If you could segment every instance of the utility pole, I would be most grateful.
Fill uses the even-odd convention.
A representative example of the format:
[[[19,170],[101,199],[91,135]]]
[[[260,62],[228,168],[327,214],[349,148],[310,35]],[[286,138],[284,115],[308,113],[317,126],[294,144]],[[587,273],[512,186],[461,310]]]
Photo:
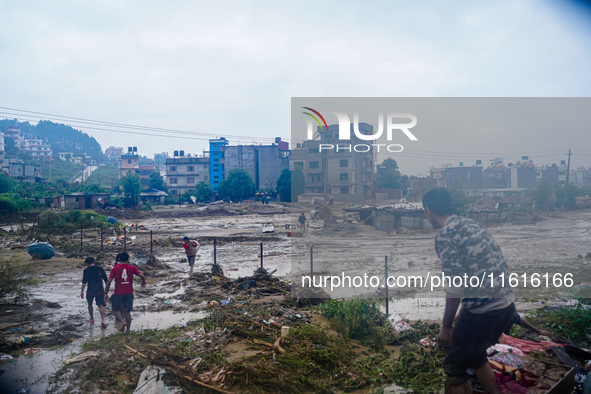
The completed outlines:
[[[572,154],[570,149],[569,148],[568,157],[568,162],[567,167],[566,180],[565,187],[569,184],[570,166],[570,159]]]

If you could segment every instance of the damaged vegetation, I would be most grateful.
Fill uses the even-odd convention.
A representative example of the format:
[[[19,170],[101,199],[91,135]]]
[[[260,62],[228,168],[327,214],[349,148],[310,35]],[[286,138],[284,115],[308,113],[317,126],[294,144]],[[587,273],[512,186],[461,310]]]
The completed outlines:
[[[442,387],[441,354],[438,350],[409,344],[416,338],[432,334],[439,327],[418,322],[413,335],[394,332],[373,300],[330,300],[316,307],[297,307],[300,303],[289,295],[289,284],[260,269],[250,277],[234,279],[226,278],[220,272],[195,274],[189,282],[200,286],[189,286],[181,299],[209,312],[208,317],[163,330],[146,330],[108,336],[83,345],[82,361],[64,366],[55,376],[52,384],[53,390],[65,390],[133,392],[143,370],[151,364],[165,370],[164,383],[171,387],[179,387],[188,392],[309,392],[328,393],[381,386],[396,382],[416,391],[426,393]]]

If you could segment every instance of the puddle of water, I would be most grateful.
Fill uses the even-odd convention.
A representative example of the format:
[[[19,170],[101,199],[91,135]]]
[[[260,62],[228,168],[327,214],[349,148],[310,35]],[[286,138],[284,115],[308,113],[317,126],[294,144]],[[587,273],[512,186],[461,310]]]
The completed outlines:
[[[21,356],[13,360],[0,363],[0,369],[5,371],[0,377],[0,392],[17,392],[23,388],[30,390],[29,393],[43,393],[47,390],[49,377],[63,366],[62,360],[66,357],[80,352],[82,344],[89,340],[96,340],[104,336],[117,333],[112,320],[107,320],[108,328],[102,331],[98,325],[91,326],[83,337],[67,345],[55,349],[45,350],[30,356]],[[137,312],[133,311],[132,318],[131,330],[136,331],[147,329],[164,329],[176,325],[186,325],[189,321],[206,317],[207,312],[179,312],[173,311],[151,312]]]

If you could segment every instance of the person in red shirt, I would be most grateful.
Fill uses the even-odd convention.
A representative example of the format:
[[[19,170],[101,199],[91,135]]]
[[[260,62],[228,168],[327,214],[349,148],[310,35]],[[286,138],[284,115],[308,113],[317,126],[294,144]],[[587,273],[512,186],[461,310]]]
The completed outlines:
[[[183,239],[183,246],[185,250],[190,268],[190,271],[189,276],[191,276],[193,272],[193,268],[198,250],[199,250],[199,243],[190,239],[189,237],[185,236]]]
[[[131,312],[133,309],[133,276],[136,275],[142,279],[141,286],[146,287],[146,279],[144,275],[140,273],[136,267],[128,264],[129,258],[129,254],[124,252],[117,256],[117,263],[111,271],[105,290],[105,301],[107,301],[111,283],[115,279],[115,286],[112,298],[112,309],[117,319],[123,323],[119,331],[125,330],[129,334],[131,321]],[[120,308],[123,308],[123,317]]]

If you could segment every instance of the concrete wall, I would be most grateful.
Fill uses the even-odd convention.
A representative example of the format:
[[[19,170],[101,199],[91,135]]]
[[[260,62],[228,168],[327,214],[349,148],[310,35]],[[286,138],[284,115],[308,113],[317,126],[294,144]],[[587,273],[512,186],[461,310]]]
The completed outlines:
[[[290,156],[289,151],[278,150],[280,149],[277,145],[271,145],[269,146],[258,146],[257,151],[258,155],[257,166],[258,173],[257,186],[258,189],[264,189],[268,187],[275,188],[278,180],[284,168],[289,168],[290,162]]]
[[[249,173],[256,186],[257,172],[257,153],[255,145],[239,145],[237,146],[226,146],[222,148],[223,154],[223,158],[221,162],[224,166],[224,174],[226,178],[232,169],[240,168]]]

